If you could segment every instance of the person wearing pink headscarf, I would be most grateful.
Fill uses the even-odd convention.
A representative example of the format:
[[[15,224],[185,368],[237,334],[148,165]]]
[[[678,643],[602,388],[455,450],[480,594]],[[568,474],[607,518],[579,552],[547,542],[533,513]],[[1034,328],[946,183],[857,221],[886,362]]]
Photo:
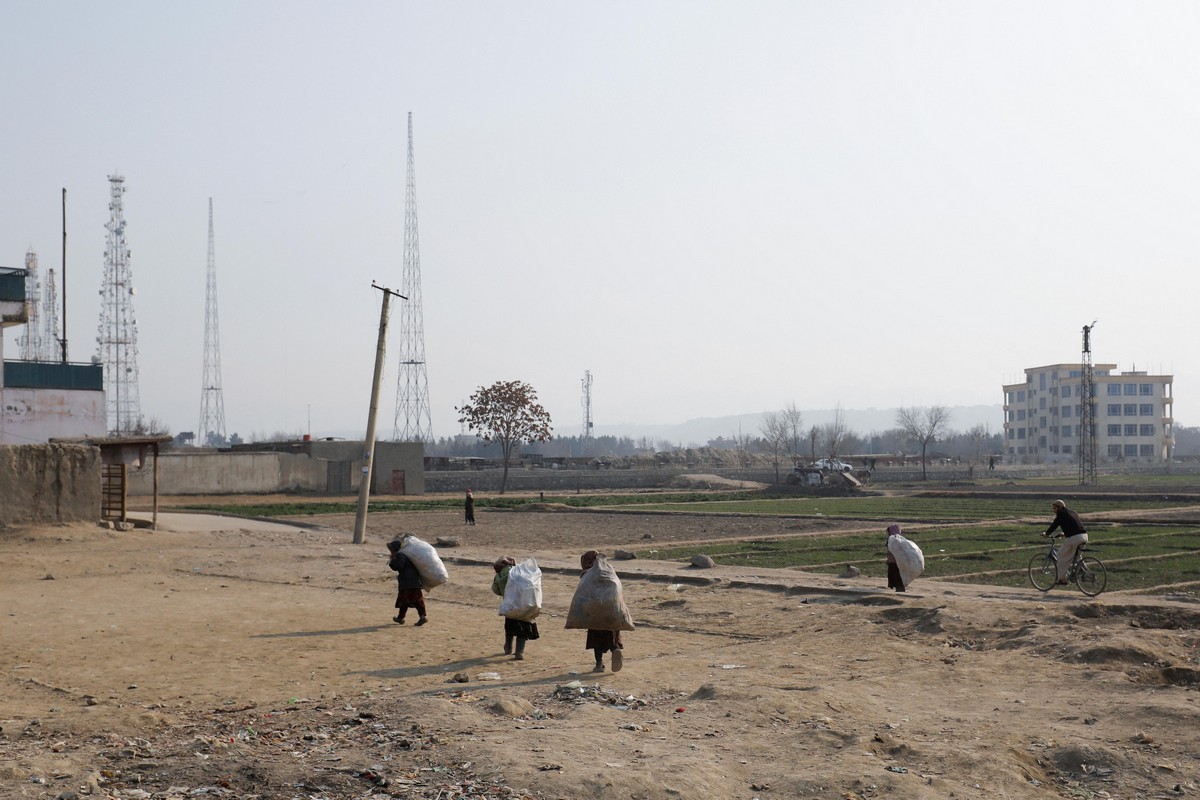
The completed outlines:
[[[887,548],[887,555],[888,588],[893,588],[898,592],[902,592],[906,591],[904,585],[895,556],[891,552],[890,548]],[[892,536],[901,534],[901,527],[897,524],[892,524],[887,529],[888,539]]]

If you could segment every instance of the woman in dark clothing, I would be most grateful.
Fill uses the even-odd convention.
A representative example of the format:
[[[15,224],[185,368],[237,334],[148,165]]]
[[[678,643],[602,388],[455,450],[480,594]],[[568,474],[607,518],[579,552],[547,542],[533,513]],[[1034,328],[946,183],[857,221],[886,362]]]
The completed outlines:
[[[465,495],[465,524],[474,525],[475,523],[474,508],[474,501],[472,491],[467,488]]]
[[[888,588],[893,588],[898,592],[902,592],[906,591],[899,569],[897,560],[888,547],[887,554]],[[893,524],[887,528],[887,535],[889,539],[893,535],[897,535],[901,533],[901,529],[899,525]]]
[[[537,626],[535,622],[505,617],[504,624],[505,642],[503,651],[505,655],[513,654],[515,660],[523,660],[526,641],[540,638]],[[496,574],[493,580],[492,591],[503,598],[510,570],[516,563],[514,559],[506,556],[496,560],[493,565]],[[513,646],[514,638],[516,642],[516,648],[514,653]]]
[[[604,672],[603,653],[612,651],[611,663],[613,673],[621,670],[623,663],[621,631],[588,629],[586,634],[585,649],[593,650],[595,655],[595,663],[592,672]],[[594,550],[589,550],[581,556],[581,576],[591,568],[600,554]]]
[[[399,624],[404,624],[406,613],[410,607],[415,608],[419,616],[416,626],[427,624],[427,614],[422,592],[423,584],[419,571],[409,558],[400,551],[401,545],[400,540],[392,540],[387,546],[391,554],[388,564],[389,568],[397,572],[398,586],[398,593],[395,605],[399,613],[392,619]]]

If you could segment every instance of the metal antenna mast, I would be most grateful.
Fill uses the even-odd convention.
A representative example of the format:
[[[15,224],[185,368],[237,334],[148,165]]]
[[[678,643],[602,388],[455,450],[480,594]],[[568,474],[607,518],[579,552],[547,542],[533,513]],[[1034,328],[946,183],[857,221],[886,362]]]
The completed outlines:
[[[42,307],[38,269],[38,261],[36,253],[30,248],[25,255],[26,285],[26,293],[28,304],[28,318],[22,334],[17,340],[21,359],[27,361],[53,360],[43,358],[42,324],[40,318]]]
[[[51,266],[47,272],[47,278],[41,315],[42,327],[42,354],[38,360],[53,362],[60,360],[60,345],[57,290],[55,269]]]
[[[393,439],[397,441],[417,441],[431,443],[433,440],[425,358],[421,285],[412,113],[408,112],[408,135],[402,294],[408,300],[401,306],[401,320],[400,363],[397,382],[397,395]]]
[[[116,436],[128,435],[137,431],[142,424],[138,376],[137,328],[133,305],[135,292],[130,265],[130,253],[126,241],[123,211],[124,177],[117,175],[110,175],[110,221],[106,224],[107,234],[103,277],[100,291],[101,301],[97,360],[103,365],[106,394],[106,408],[109,433]]]
[[[221,378],[219,335],[212,198],[208,200],[208,244],[203,365],[200,420],[197,434],[196,443],[201,446],[220,446],[226,443],[225,419]]]
[[[1095,392],[1092,357],[1090,343],[1090,334],[1096,323],[1094,320],[1090,326],[1086,325],[1082,328],[1083,342],[1081,360],[1081,381],[1080,388],[1081,400],[1079,442],[1079,485],[1095,484],[1096,480],[1096,468],[1097,448],[1095,430]]]
[[[592,396],[592,375],[590,370],[585,370],[585,375],[582,381],[582,387],[583,393],[581,401],[584,411],[582,437],[582,455],[589,455],[592,449],[593,439]]]

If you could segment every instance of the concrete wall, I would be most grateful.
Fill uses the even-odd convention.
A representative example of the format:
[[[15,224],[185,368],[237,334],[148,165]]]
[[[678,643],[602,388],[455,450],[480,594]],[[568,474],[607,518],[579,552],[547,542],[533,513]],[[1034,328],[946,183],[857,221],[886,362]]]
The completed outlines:
[[[159,493],[171,495],[202,494],[260,494],[297,491],[324,491],[326,476],[326,463],[303,454],[274,453],[169,452],[159,454],[158,475]],[[153,494],[153,457],[143,469],[129,471],[128,494],[143,496]]]
[[[356,494],[361,480],[363,442],[348,441],[306,442],[300,451],[256,452],[176,451],[159,453],[159,493],[169,495],[206,494],[263,494],[287,492],[304,492]],[[375,494],[392,494],[394,470],[403,470],[406,495],[424,493],[423,445],[407,443],[379,443],[376,448],[372,482]],[[129,473],[129,494],[143,496],[153,494],[153,463],[152,459],[146,467]]]
[[[0,525],[55,523],[82,521],[96,521],[100,520],[102,466],[99,448],[79,445],[42,445],[0,446]]]
[[[0,387],[0,445],[45,443],[53,439],[104,437],[106,432],[106,409],[104,392],[83,390],[11,388]]]

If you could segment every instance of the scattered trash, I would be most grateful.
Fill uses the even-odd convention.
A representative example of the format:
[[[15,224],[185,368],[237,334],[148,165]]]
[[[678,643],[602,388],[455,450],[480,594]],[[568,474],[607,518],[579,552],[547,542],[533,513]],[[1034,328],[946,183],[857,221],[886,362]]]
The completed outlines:
[[[495,681],[501,680],[501,676],[500,673],[494,672],[485,672],[475,675],[476,680]]]
[[[889,765],[884,768],[888,771],[901,774],[908,773],[908,769],[900,766]]]

